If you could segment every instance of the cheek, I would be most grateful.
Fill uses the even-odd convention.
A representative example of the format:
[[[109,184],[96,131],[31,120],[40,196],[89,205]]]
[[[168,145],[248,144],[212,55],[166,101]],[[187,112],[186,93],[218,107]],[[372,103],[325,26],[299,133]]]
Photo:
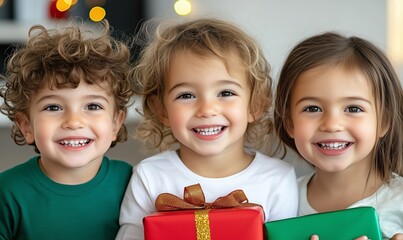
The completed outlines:
[[[355,127],[352,127],[350,128],[350,132],[356,140],[357,141],[365,142],[365,144],[369,146],[373,146],[375,144],[377,136],[376,128],[375,124],[367,124],[363,123],[361,124],[356,124]]]
[[[302,131],[295,131],[294,138],[294,140],[295,144],[299,151],[303,151],[305,146],[308,144],[310,144],[309,135],[306,133]]]
[[[114,131],[117,126],[115,122],[114,122],[112,118],[101,118],[99,120],[95,120],[92,122],[97,123],[92,126],[94,126],[98,129],[96,131],[100,132],[104,134],[112,134],[116,131]],[[90,124],[89,126],[91,126]]]
[[[230,102],[226,102],[222,104],[221,108],[224,113],[233,115],[234,116],[242,117],[247,116],[251,113],[251,107],[249,106],[249,102],[238,99],[237,101]]]
[[[313,134],[314,136],[314,131],[307,129],[309,128],[300,127],[296,127],[294,131],[294,135],[293,137],[295,145],[299,153],[304,159],[308,159],[308,162],[315,147],[312,142]]]
[[[167,119],[165,122],[168,127],[172,128],[176,128],[181,125],[186,124],[186,121],[191,117],[187,115],[191,114],[189,112],[189,111],[182,107],[170,107],[172,108],[167,108]]]
[[[35,123],[32,127],[33,140],[34,140],[37,147],[41,152],[46,146],[52,138],[52,134],[56,131],[54,126],[51,122],[44,120],[43,121],[39,121],[39,124]]]
[[[292,126],[293,138],[294,138],[296,142],[301,140],[305,140],[304,141],[311,136],[316,132],[317,127],[313,122],[312,120],[306,120],[301,118],[297,118],[292,120]]]
[[[226,111],[228,116],[229,116],[235,121],[244,121],[244,119],[249,119],[250,114],[248,113],[250,112],[245,109],[243,109],[238,107],[235,107],[231,108],[227,108],[230,110]]]

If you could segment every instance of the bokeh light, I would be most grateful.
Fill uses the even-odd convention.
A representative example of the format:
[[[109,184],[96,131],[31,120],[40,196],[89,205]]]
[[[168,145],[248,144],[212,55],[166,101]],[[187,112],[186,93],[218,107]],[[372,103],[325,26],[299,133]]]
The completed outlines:
[[[56,5],[57,10],[59,10],[61,12],[67,11],[71,6],[72,4],[72,0],[57,0]]]
[[[97,6],[96,6],[90,9],[89,16],[91,20],[95,22],[99,22],[99,21],[103,20],[106,15],[106,12],[104,8]]]
[[[6,0],[0,0],[0,7],[2,7],[4,5],[5,1]]]
[[[387,18],[388,16],[387,23],[388,21],[387,28],[388,49],[388,53],[392,61],[396,64],[403,66],[403,47],[402,43],[403,39],[403,0],[389,0],[387,6]]]
[[[179,1],[175,2],[174,7],[175,11],[177,14],[182,16],[187,15],[191,12],[191,3],[187,0],[177,0]]]

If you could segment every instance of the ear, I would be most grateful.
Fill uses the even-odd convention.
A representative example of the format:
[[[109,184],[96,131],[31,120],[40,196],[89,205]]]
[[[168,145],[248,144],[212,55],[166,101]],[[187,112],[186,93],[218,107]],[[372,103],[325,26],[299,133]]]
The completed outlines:
[[[115,116],[112,124],[113,124],[112,128],[113,132],[113,140],[114,142],[117,138],[117,135],[123,123],[126,118],[126,114],[123,110],[119,110],[119,111]]]
[[[287,131],[288,135],[292,138],[294,138],[294,128],[292,120],[291,120],[289,116],[288,118],[284,119],[284,122],[283,122],[285,130]]]
[[[378,134],[379,138],[380,138],[384,137],[387,132],[389,131],[390,125],[388,124],[381,124],[381,125],[378,130]]]
[[[28,117],[25,113],[18,113],[16,116],[16,124],[19,129],[22,133],[28,145],[29,144],[33,144],[34,142],[34,135],[30,121]]]

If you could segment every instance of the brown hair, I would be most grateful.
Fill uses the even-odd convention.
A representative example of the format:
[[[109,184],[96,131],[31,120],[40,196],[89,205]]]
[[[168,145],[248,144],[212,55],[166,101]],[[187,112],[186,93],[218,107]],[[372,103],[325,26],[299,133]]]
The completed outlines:
[[[75,88],[79,85],[80,81],[84,81],[88,84],[106,85],[111,94],[115,97],[116,107],[116,113],[120,110],[127,112],[127,106],[133,93],[132,84],[128,77],[130,66],[130,54],[129,47],[124,43],[113,39],[109,34],[109,22],[103,21],[100,33],[96,33],[73,22],[68,26],[59,30],[55,29],[47,29],[42,25],[33,26],[29,31],[29,38],[27,43],[16,48],[7,64],[6,75],[1,77],[7,80],[6,85],[0,89],[0,96],[4,98],[4,103],[0,106],[0,111],[9,117],[11,121],[16,122],[18,113],[28,114],[28,108],[31,97],[45,84],[52,88]],[[25,145],[27,141],[14,123],[11,136],[18,145]],[[127,140],[127,131],[124,124],[118,132],[117,138],[111,145]],[[37,152],[39,151],[33,143]]]
[[[310,69],[323,65],[339,64],[348,69],[357,69],[366,76],[374,95],[378,119],[378,127],[387,126],[388,130],[386,134],[377,141],[372,153],[375,166],[381,177],[385,181],[389,180],[393,172],[403,175],[403,92],[401,84],[391,64],[383,52],[373,44],[368,41],[358,37],[345,37],[335,33],[329,32],[310,37],[296,45],[289,54],[280,73],[279,82],[277,86],[275,103],[274,120],[276,132],[285,145],[298,152],[294,141],[288,134],[285,127],[285,122],[290,121],[290,102],[292,90],[295,83],[301,74]],[[283,146],[284,153],[286,153],[286,148]]]
[[[142,140],[152,149],[166,149],[172,144],[177,142],[169,128],[165,127],[163,123],[159,121],[158,114],[164,111],[163,96],[165,85],[169,71],[170,61],[175,54],[187,51],[203,56],[216,56],[223,60],[230,71],[227,60],[229,53],[235,53],[243,63],[247,71],[248,80],[252,90],[250,102],[251,112],[255,112],[260,109],[262,113],[253,123],[248,124],[246,135],[246,143],[254,143],[258,146],[265,142],[264,137],[272,131],[273,126],[272,121],[269,117],[269,110],[272,105],[272,80],[270,76],[270,67],[265,58],[262,51],[256,42],[244,32],[237,27],[225,21],[216,19],[199,19],[168,27],[164,29],[159,25],[152,41],[148,43],[140,54],[140,58],[132,73],[136,84],[135,92],[143,97],[142,112],[144,119],[138,126],[136,133],[138,138]],[[151,22],[143,26],[143,30],[140,34],[145,33]]]

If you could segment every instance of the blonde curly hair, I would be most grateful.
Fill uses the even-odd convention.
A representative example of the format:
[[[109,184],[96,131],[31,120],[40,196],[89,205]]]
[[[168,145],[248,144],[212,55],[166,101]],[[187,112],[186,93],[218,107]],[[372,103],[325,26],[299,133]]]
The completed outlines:
[[[242,62],[246,69],[249,83],[251,87],[251,97],[250,102],[251,112],[257,112],[262,113],[247,127],[245,144],[256,148],[260,148],[273,128],[273,124],[269,113],[272,106],[272,79],[270,75],[270,67],[260,47],[254,40],[238,27],[224,20],[205,18],[191,21],[164,28],[162,24],[158,25],[152,39],[146,39],[144,49],[140,53],[138,61],[130,74],[135,83],[135,94],[142,96],[142,109],[136,109],[144,117],[136,129],[135,135],[150,149],[166,150],[177,142],[170,129],[161,122],[159,116],[164,110],[163,97],[172,57],[176,54],[189,51],[200,56],[215,56],[223,60],[229,72],[228,56],[235,54]],[[152,22],[145,23],[138,39],[150,36],[148,30],[153,28]]]

